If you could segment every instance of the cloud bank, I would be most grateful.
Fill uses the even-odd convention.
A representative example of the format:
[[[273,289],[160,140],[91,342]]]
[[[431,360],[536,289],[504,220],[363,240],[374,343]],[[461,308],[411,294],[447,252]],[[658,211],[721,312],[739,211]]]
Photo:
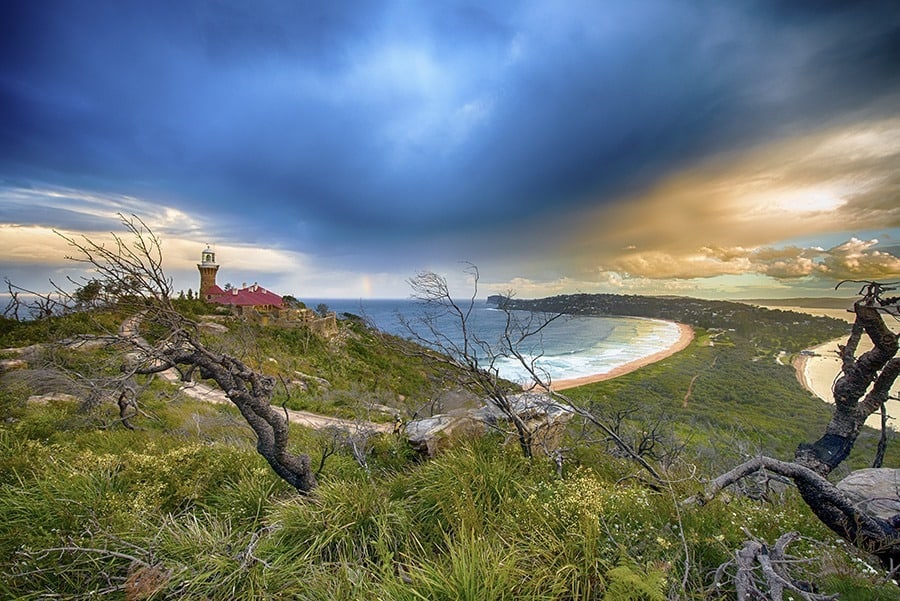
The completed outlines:
[[[187,266],[187,243],[268,249],[257,270],[321,289],[353,296],[369,282],[377,295],[403,296],[402,277],[422,268],[451,268],[460,259],[476,262],[503,282],[542,282],[551,285],[684,285],[684,280],[730,276],[742,270],[781,279],[849,272],[811,249],[897,235],[897,108],[900,104],[900,15],[893,1],[792,3],[647,0],[606,2],[436,3],[387,2],[374,4],[165,0],[140,5],[102,0],[89,3],[5,3],[0,9],[0,219],[4,240],[22,247],[0,255],[0,270],[21,270],[25,260],[50,248],[27,246],[26,227],[103,233],[115,226],[115,212],[142,212],[186,245],[172,261]],[[892,269],[875,245],[861,252],[860,265]],[[795,247],[800,255],[769,261],[762,250]]]

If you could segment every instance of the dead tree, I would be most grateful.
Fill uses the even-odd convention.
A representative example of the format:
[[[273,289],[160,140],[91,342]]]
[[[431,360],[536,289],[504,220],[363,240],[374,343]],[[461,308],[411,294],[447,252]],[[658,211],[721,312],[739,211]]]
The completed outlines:
[[[838,346],[842,363],[842,373],[835,383],[833,389],[835,410],[823,436],[812,444],[800,446],[794,460],[825,476],[848,456],[867,418],[875,412],[880,410],[888,399],[889,392],[900,371],[900,358],[896,357],[898,349],[898,335],[889,329],[882,318],[882,314],[896,308],[899,298],[883,298],[882,293],[892,288],[876,282],[869,282],[860,292],[862,296],[853,306],[856,317],[851,333],[846,344]],[[856,357],[858,346],[863,333],[872,341],[873,349]]]
[[[189,380],[194,373],[215,381],[240,412],[257,436],[257,450],[277,474],[303,494],[309,493],[317,484],[308,454],[292,454],[288,449],[289,422],[286,415],[269,404],[276,384],[274,378],[256,372],[239,359],[210,350],[200,342],[197,324],[181,315],[172,304],[172,283],[163,270],[163,258],[160,242],[147,225],[136,216],[121,217],[126,232],[134,239],[130,242],[114,233],[111,247],[87,238],[65,238],[76,253],[70,260],[86,264],[96,273],[96,278],[111,295],[117,308],[130,312],[132,316],[125,322],[117,335],[118,341],[131,349],[130,358],[123,367],[123,382],[134,375],[158,373],[173,368],[179,369],[183,380]]]
[[[541,353],[530,353],[527,358],[521,348],[534,341],[533,348],[540,348],[539,341],[542,331],[562,315],[547,315],[537,319],[532,315],[524,321],[517,319],[511,311],[505,310],[504,328],[495,339],[489,340],[473,326],[478,288],[479,273],[477,267],[469,265],[465,271],[473,280],[473,293],[464,301],[457,301],[452,296],[446,278],[431,271],[421,272],[409,280],[414,299],[420,303],[422,312],[415,318],[401,317],[401,322],[415,342],[436,352],[425,353],[427,360],[449,366],[462,387],[479,395],[496,408],[513,425],[520,448],[524,456],[530,458],[533,454],[534,431],[514,406],[512,399],[514,392],[509,382],[500,377],[498,364],[502,358],[512,357],[535,372],[540,368],[536,365]]]
[[[70,296],[50,279],[50,283],[54,290],[46,293],[42,293],[13,284],[8,278],[4,278],[10,298],[2,316],[19,322],[24,317],[19,313],[23,310],[28,311],[28,316],[33,319],[43,319],[70,312],[73,308]],[[19,297],[24,294],[24,298]]]
[[[173,367],[187,368],[182,374],[182,378],[189,381],[195,371],[204,379],[212,379],[226,394],[256,434],[258,452],[278,475],[302,493],[307,494],[317,485],[308,454],[294,454],[288,451],[289,433],[288,416],[269,404],[274,391],[275,379],[254,371],[238,359],[210,351],[200,344],[195,334],[188,335],[183,333],[176,338],[165,340],[163,344],[144,348],[144,360],[133,370],[139,374],[157,373]]]
[[[720,476],[708,484],[705,491],[688,501],[703,503],[713,498],[719,491],[760,470],[765,470],[792,479],[804,501],[821,521],[833,531],[852,544],[877,556],[886,569],[893,570],[900,566],[900,514],[889,517],[875,515],[865,512],[825,477],[848,456],[868,416],[882,409],[900,369],[900,358],[896,357],[898,349],[898,335],[888,328],[883,315],[897,316],[898,297],[883,297],[884,292],[894,289],[892,284],[865,282],[860,292],[861,298],[854,303],[855,321],[846,344],[841,346],[842,373],[833,386],[835,405],[832,416],[823,436],[812,444],[800,444],[791,463],[767,457],[757,457]],[[857,357],[858,344],[863,334],[867,335],[873,344],[873,349]]]
[[[514,392],[499,374],[499,360],[512,359],[525,370],[529,381],[524,388],[545,391],[552,399],[604,433],[621,454],[635,462],[658,484],[665,480],[648,460],[599,416],[575,403],[572,399],[553,390],[551,375],[539,364],[543,353],[542,336],[547,327],[564,315],[560,313],[513,312],[504,302],[499,308],[504,314],[503,329],[491,340],[486,339],[473,325],[478,289],[479,271],[474,265],[469,265],[466,272],[473,279],[473,292],[467,300],[460,302],[452,298],[446,278],[433,272],[422,272],[409,281],[413,291],[413,298],[421,303],[422,311],[417,319],[400,319],[413,339],[420,344],[435,351],[427,354],[426,358],[452,367],[463,387],[480,395],[500,411],[513,424],[523,456],[531,458],[533,454],[535,432],[517,411],[512,399]],[[503,298],[509,299],[513,294],[508,292]]]
[[[749,601],[767,599],[774,601],[782,601],[786,592],[791,599],[795,595],[808,601],[832,601],[837,599],[839,595],[828,595],[816,593],[813,583],[793,578],[789,570],[804,561],[786,554],[787,546],[801,538],[797,532],[789,532],[779,537],[773,545],[769,545],[753,536],[745,530],[748,537],[742,548],[735,552],[733,559],[721,565],[715,573],[714,588],[722,585],[728,571],[733,570],[737,601]]]

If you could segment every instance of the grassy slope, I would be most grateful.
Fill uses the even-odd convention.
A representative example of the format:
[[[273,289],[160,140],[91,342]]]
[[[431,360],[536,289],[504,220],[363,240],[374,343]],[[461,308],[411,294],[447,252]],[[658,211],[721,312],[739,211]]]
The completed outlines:
[[[777,364],[772,357],[758,358],[754,352],[742,347],[720,344],[708,347],[709,335],[701,330],[693,343],[685,350],[667,359],[622,377],[581,387],[568,392],[571,397],[581,402],[594,402],[602,414],[638,405],[645,416],[664,415],[682,440],[690,440],[694,453],[706,459],[708,469],[715,465],[722,467],[760,452],[789,460],[799,442],[811,442],[820,436],[830,416],[830,407],[801,387],[791,366]],[[850,468],[867,467],[874,455],[878,433],[866,427],[843,471]],[[892,444],[885,465],[897,465],[900,461],[900,449]]]
[[[448,386],[444,373],[418,356],[421,349],[403,340],[374,331],[357,319],[339,321],[339,333],[325,338],[311,334],[306,328],[284,329],[227,322],[229,333],[206,337],[209,346],[241,357],[252,367],[281,378],[286,382],[306,380],[306,386],[292,385],[278,388],[274,401],[294,409],[309,410],[341,417],[359,418],[367,402],[393,408],[402,415],[410,414]],[[367,419],[378,419],[378,415],[366,414]],[[382,415],[389,419],[394,415]]]
[[[494,437],[465,446],[425,464],[413,463],[398,440],[386,436],[373,447],[369,477],[343,451],[329,459],[313,504],[296,497],[256,455],[250,433],[229,407],[209,406],[176,396],[162,383],[154,383],[141,397],[146,414],[137,433],[113,427],[109,408],[87,416],[62,402],[40,407],[24,404],[28,390],[8,385],[0,391],[0,523],[0,597],[25,598],[47,592],[75,596],[120,585],[135,569],[127,559],[98,553],[62,551],[42,556],[31,551],[52,547],[111,549],[160,565],[173,573],[155,598],[204,599],[256,598],[353,599],[532,599],[705,598],[712,571],[744,541],[743,527],[770,541],[787,530],[800,530],[807,538],[792,549],[800,556],[825,559],[809,565],[810,578],[846,599],[896,599],[896,588],[880,586],[816,521],[791,491],[775,498],[775,505],[736,498],[701,508],[679,508],[675,502],[697,490],[694,482],[677,482],[670,491],[654,492],[632,478],[633,465],[587,448],[580,455],[584,468],[571,462],[562,481],[545,462],[528,463]],[[706,346],[707,334],[701,331],[696,342],[684,352],[622,378],[572,391],[576,396],[601,400],[607,409],[638,403],[647,412],[666,411],[679,434],[694,439],[693,457],[709,460],[699,466],[704,474],[731,460],[724,449],[764,450],[788,456],[798,438],[818,433],[828,414],[796,384],[790,370],[740,343],[718,333],[716,346]],[[330,345],[292,333],[236,329],[218,342],[225,348],[239,342],[246,359],[270,370],[299,370],[329,379],[333,386],[389,397],[398,381],[405,396],[436,383],[400,356],[394,356],[363,331]],[[294,428],[294,445],[317,456],[325,440],[315,433]],[[696,374],[692,395],[684,408],[684,392]],[[690,570],[682,589],[686,547]]]
[[[893,599],[895,590],[864,574],[856,558],[824,530],[790,491],[770,504],[737,498],[699,508],[679,508],[675,502],[694,490],[694,483],[678,483],[658,493],[627,477],[633,466],[611,458],[597,458],[594,469],[570,467],[565,479],[557,479],[546,462],[525,462],[514,449],[492,437],[459,448],[421,465],[400,460],[401,449],[389,438],[377,445],[368,477],[342,453],[330,460],[313,504],[297,497],[261,462],[244,430],[227,409],[183,400],[146,399],[145,409],[156,417],[140,431],[101,430],[67,406],[29,407],[4,396],[2,413],[17,420],[0,429],[0,558],[2,598],[36,598],[45,592],[75,598],[122,584],[137,569],[127,557],[71,549],[106,549],[132,556],[170,572],[156,598],[198,599],[269,598],[333,599],[620,599],[705,598],[711,572],[744,541],[742,527],[769,541],[786,531],[799,530],[806,538],[791,550],[815,561],[801,568],[829,592],[845,591],[844,599]],[[315,435],[296,431],[298,446],[316,449]],[[681,588],[686,547],[691,571]],[[53,547],[70,549],[46,554],[37,551]]]

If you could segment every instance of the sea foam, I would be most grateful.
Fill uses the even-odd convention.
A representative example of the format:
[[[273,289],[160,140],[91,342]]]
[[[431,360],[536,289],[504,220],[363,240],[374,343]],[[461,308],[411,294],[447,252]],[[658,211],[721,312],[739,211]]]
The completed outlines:
[[[556,320],[541,332],[541,336],[532,338],[519,349],[528,361],[536,358],[536,365],[547,372],[552,380],[556,381],[609,373],[618,367],[654,354],[675,344],[681,335],[677,324],[661,320],[626,317],[565,317]],[[399,323],[398,314],[414,324],[422,309],[421,305],[412,300],[372,300],[354,301],[326,299],[322,301],[339,314],[346,311],[364,316],[385,332],[405,337],[410,333]],[[483,340],[495,343],[496,350],[502,348],[500,340],[505,322],[505,312],[479,303],[471,316],[470,328]],[[528,383],[528,373],[515,358],[501,358],[495,363],[501,376],[516,382]],[[439,322],[443,333],[456,342],[458,324],[451,319],[443,319]],[[307,300],[308,305],[315,306],[320,300]],[[520,313],[520,317],[527,319],[528,314]]]

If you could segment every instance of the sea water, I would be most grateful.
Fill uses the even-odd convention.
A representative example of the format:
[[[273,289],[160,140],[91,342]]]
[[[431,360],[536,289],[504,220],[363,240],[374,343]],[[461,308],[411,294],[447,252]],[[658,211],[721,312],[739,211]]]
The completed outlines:
[[[597,317],[563,316],[547,326],[538,337],[530,338],[519,346],[519,350],[528,361],[535,360],[535,366],[549,374],[551,382],[607,373],[625,364],[647,357],[671,346],[679,339],[680,331],[676,324],[660,320],[624,317]],[[423,308],[420,302],[408,299],[390,300],[304,299],[308,307],[314,308],[323,303],[340,316],[346,312],[363,317],[384,332],[410,339],[411,333],[402,322],[409,322],[423,338],[428,338],[430,334],[422,324]],[[506,313],[477,300],[468,319],[470,329],[478,338],[499,349],[506,322]],[[521,383],[529,382],[527,371],[516,358],[500,356],[495,365],[502,377]],[[452,342],[458,344],[462,341],[459,320],[445,317],[437,321],[438,329]],[[532,316],[525,312],[513,312],[515,318],[521,322]],[[466,309],[469,301],[460,301],[459,305]]]

